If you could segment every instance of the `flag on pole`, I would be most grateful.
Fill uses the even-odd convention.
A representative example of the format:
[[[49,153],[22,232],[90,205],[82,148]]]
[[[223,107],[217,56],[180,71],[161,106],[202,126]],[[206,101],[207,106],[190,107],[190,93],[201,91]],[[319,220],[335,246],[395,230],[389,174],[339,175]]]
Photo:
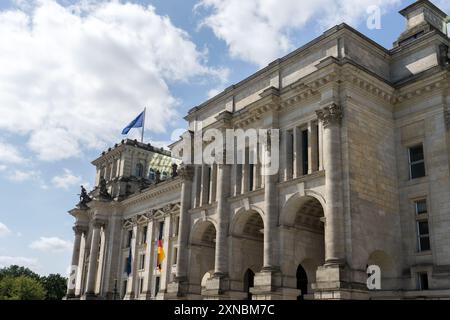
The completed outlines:
[[[161,265],[163,260],[164,260],[165,256],[164,250],[162,245],[162,241],[160,238],[157,243],[157,266],[160,271],[162,269]]]
[[[132,128],[140,128],[140,127],[144,128],[145,112],[145,108],[144,111],[143,111],[132,121],[122,130],[122,134],[128,134],[129,130]]]
[[[129,255],[127,259],[127,264],[126,269],[127,275],[128,277],[131,273],[132,269],[132,252],[131,247],[130,245]]]

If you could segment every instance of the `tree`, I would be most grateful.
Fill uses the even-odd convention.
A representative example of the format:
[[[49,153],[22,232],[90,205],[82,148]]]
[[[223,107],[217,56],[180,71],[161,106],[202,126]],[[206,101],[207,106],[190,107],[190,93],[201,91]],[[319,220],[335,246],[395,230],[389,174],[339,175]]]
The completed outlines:
[[[21,275],[17,277],[13,277],[9,275],[3,277],[0,281],[0,300],[43,300],[46,296],[46,292],[43,285],[37,280],[29,276]]]
[[[9,276],[14,278],[17,277],[24,275],[36,280],[40,280],[40,276],[32,271],[28,268],[16,265],[11,265],[11,266],[0,269],[0,280],[4,277]]]
[[[60,300],[65,296],[67,288],[67,279],[63,277],[59,274],[51,274],[46,277],[41,277],[41,281],[47,293],[45,299],[48,300]]]
[[[65,295],[66,291],[67,279],[58,274],[52,274],[42,277],[25,267],[21,267],[16,265],[11,266],[0,269],[0,299],[40,299],[41,292],[44,291],[44,298],[47,300],[61,300]],[[33,285],[29,280],[34,280]],[[38,287],[33,286],[37,283]],[[27,293],[30,289],[31,294]],[[21,277],[27,278],[25,280],[21,278]]]

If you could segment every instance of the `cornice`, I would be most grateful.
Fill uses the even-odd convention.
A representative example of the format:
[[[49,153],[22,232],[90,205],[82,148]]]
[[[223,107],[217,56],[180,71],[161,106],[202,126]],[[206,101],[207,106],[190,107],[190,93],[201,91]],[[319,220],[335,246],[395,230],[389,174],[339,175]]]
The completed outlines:
[[[174,203],[170,203],[158,208],[154,209],[147,210],[143,212],[135,214],[128,218],[123,219],[122,226],[125,229],[132,227],[136,225],[142,225],[146,223],[151,220],[160,218],[171,214],[175,214],[179,212],[181,204],[178,202]]]
[[[438,73],[433,74],[424,79],[421,79],[397,89],[395,98],[394,103],[402,103],[409,100],[423,96],[424,94],[433,92],[435,90],[442,90],[450,88],[450,70],[445,70]]]
[[[149,190],[145,190],[138,194],[134,194],[123,200],[119,203],[123,206],[131,205],[147,200],[151,199],[156,198],[162,194],[178,190],[181,190],[181,182],[182,182],[180,178],[176,178],[169,181],[164,181],[155,186],[152,186]]]

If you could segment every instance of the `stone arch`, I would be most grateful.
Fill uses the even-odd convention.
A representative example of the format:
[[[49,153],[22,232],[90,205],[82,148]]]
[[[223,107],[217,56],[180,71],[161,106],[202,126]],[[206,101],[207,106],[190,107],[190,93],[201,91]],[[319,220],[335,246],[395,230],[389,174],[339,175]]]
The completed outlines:
[[[189,282],[193,293],[201,294],[202,283],[206,274],[212,270],[214,270],[215,264],[215,257],[216,225],[209,219],[204,220],[200,219],[194,223],[191,229],[189,245],[190,254],[189,257]]]
[[[304,196],[298,193],[290,197],[286,202],[281,211],[280,218],[280,259],[282,272],[285,279],[284,283],[286,287],[294,289],[300,289],[307,292],[308,297],[303,296],[302,298],[309,299],[313,293],[312,283],[315,283],[317,267],[324,264],[325,260],[325,230],[324,219],[325,213],[324,206],[324,199],[317,193],[309,192],[305,192]],[[306,287],[298,288],[298,272],[300,265],[307,277]]]
[[[264,213],[259,207],[252,205],[247,209],[243,207],[241,208],[234,214],[230,224],[230,234],[238,234],[236,235],[242,234],[243,230],[242,231],[243,223],[247,218],[249,214],[257,213],[261,219],[261,221],[264,221]]]
[[[263,212],[254,206],[247,210],[243,208],[237,211],[233,218],[230,228],[231,240],[230,261],[230,279],[236,283],[236,289],[241,290],[242,298],[247,299],[252,297],[249,294],[249,288],[254,285],[249,280],[253,279],[255,273],[260,271],[263,266],[264,244],[264,229]],[[248,279],[249,271],[247,270],[251,270],[252,276]]]
[[[306,190],[304,195],[297,193],[293,194],[286,202],[281,210],[279,220],[280,225],[292,226],[294,224],[293,221],[300,207],[310,201],[316,201],[315,203],[320,205],[323,212],[323,217],[325,214],[326,202],[324,198],[320,193],[310,190]]]
[[[212,269],[208,271],[203,275],[203,276],[201,280],[201,286],[203,290],[206,286],[207,279],[208,281],[214,274],[214,270]]]
[[[380,250],[375,250],[368,255],[366,269],[370,265],[376,265],[380,267],[381,275],[381,290],[388,290],[396,288],[396,266],[394,261],[391,256],[384,251]]]

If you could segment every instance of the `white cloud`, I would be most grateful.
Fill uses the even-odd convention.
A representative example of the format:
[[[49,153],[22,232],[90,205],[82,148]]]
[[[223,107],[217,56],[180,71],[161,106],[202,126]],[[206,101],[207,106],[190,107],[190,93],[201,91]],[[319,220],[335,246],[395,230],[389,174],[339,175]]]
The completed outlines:
[[[57,237],[40,237],[40,239],[32,242],[30,245],[30,248],[46,252],[58,252],[71,251],[72,249],[72,243],[69,241],[64,240]]]
[[[2,171],[6,170],[7,166],[5,165],[0,165],[0,171]]]
[[[8,267],[8,266],[12,265],[16,265],[20,266],[27,267],[36,272],[39,268],[38,260],[34,258],[30,258],[17,256],[0,256],[0,268]]]
[[[8,175],[8,179],[11,181],[16,182],[22,182],[32,180],[41,180],[41,175],[40,171],[32,170],[20,170],[18,169],[13,171]]]
[[[25,162],[26,161],[24,157],[16,146],[0,141],[0,163],[16,164],[20,164]],[[6,166],[3,165],[5,170]]]
[[[0,129],[28,136],[27,146],[38,155],[39,159],[50,161],[80,156],[87,149],[100,148],[121,138],[120,131],[146,105],[148,130],[162,133],[177,114],[176,109],[180,102],[170,93],[169,84],[175,81],[187,81],[203,75],[219,83],[227,73],[222,69],[214,69],[206,66],[206,53],[198,50],[185,31],[175,27],[167,16],[158,16],[153,7],[115,1],[80,1],[66,8],[53,0],[30,1],[26,9],[0,11],[0,100]]]
[[[82,180],[81,176],[77,176],[73,174],[71,170],[67,169],[64,169],[64,173],[61,175],[53,177],[52,180],[53,185],[58,188],[66,189],[66,190],[73,186],[80,184]]]
[[[207,9],[207,15],[201,24],[210,27],[215,35],[227,43],[231,56],[262,66],[291,50],[295,47],[292,36],[299,32],[310,22],[314,22],[319,30],[323,30],[337,24],[344,22],[354,25],[367,20],[366,10],[369,6],[376,5],[383,9],[401,2],[400,0],[347,0],[343,1],[327,0],[303,1],[288,0],[200,0],[195,9]]]
[[[4,237],[9,235],[11,234],[11,230],[4,224],[0,222],[0,237]]]

